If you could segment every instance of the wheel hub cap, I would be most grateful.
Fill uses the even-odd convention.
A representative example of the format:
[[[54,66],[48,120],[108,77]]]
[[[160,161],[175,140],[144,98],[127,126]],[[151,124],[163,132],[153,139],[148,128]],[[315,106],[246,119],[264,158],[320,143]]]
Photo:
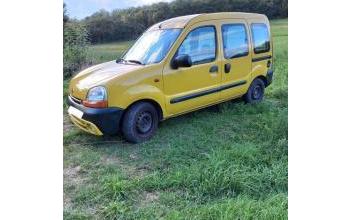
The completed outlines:
[[[152,115],[148,112],[142,112],[139,116],[136,123],[137,130],[141,133],[146,133],[150,131],[152,127]]]
[[[261,95],[261,88],[258,84],[254,89],[253,92],[253,98],[255,99],[259,99]]]

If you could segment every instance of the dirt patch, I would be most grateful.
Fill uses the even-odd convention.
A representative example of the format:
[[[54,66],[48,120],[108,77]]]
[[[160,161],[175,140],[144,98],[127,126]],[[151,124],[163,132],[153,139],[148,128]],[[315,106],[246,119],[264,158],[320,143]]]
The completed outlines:
[[[137,160],[138,158],[137,154],[135,153],[133,153],[129,155],[129,158],[132,160]]]
[[[118,166],[122,165],[122,164],[121,160],[117,157],[107,156],[103,156],[101,160],[103,164],[110,165],[120,165]]]
[[[82,184],[83,180],[84,179],[80,176],[81,168],[80,166],[75,166],[77,167],[68,167],[63,169],[64,185],[63,204],[64,210],[70,209],[72,206],[71,198],[69,194],[71,194],[66,190],[71,188],[76,189]]]
[[[63,132],[66,133],[70,131],[75,125],[71,122],[69,116],[66,114],[64,114],[63,117]]]
[[[65,168],[64,171],[64,176],[65,176],[70,178],[75,177],[77,176],[81,169],[81,167],[79,166],[74,167],[72,168],[73,167]]]
[[[70,185],[71,186],[75,186],[81,184],[83,180],[83,178],[79,175],[81,171],[81,166],[77,166],[75,167],[70,167],[64,168],[63,172],[64,180],[64,184]]]
[[[66,133],[67,133],[71,130],[72,130],[73,127],[74,129],[74,125],[69,123],[64,123],[63,126],[63,132]]]
[[[119,158],[115,156],[116,157],[110,156],[103,156],[101,160],[103,164],[107,165],[111,165],[119,167],[123,173],[125,173],[128,177],[133,178],[143,178],[151,168],[147,165],[143,165],[137,166],[129,165],[124,162]],[[132,157],[135,159],[139,158],[138,157],[136,154],[131,155],[133,154],[129,155],[130,159]]]
[[[158,201],[160,194],[159,192],[145,192],[142,194],[142,198],[140,202],[141,202],[141,206],[144,207],[150,204],[150,203],[154,203]]]
[[[147,165],[143,165],[136,167],[133,171],[134,176],[136,176],[140,178],[142,178],[147,175],[147,174],[151,169],[151,167]]]
[[[63,198],[63,204],[64,210],[67,210],[71,208],[72,206],[71,198],[64,193]]]

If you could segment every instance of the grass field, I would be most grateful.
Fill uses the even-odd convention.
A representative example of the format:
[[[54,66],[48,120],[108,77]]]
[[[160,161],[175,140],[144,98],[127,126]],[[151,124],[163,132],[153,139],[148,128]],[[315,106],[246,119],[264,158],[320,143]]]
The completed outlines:
[[[241,101],[232,101],[162,122],[155,137],[148,142],[136,145],[129,144],[120,137],[103,138],[84,133],[72,125],[64,112],[64,219],[71,219],[208,219],[287,219],[288,195],[288,123],[287,119],[288,107],[287,81],[288,75],[288,64],[287,45],[288,41],[287,20],[276,20],[271,23],[274,39],[274,64],[275,72],[273,84],[267,88],[265,100],[258,105],[246,105]],[[89,54],[94,63],[116,59],[132,42],[119,42],[107,44],[91,46]],[[64,82],[64,96],[67,95],[67,82]]]

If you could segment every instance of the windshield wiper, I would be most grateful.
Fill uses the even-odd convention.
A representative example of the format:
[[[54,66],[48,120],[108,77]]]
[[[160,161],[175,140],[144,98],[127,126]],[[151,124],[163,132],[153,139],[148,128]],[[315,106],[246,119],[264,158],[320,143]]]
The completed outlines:
[[[125,62],[126,62],[126,60],[122,58],[118,58],[116,61],[116,63]]]
[[[125,62],[126,63],[127,62],[134,63],[142,65],[145,65],[143,63],[137,60],[128,60],[121,58],[120,58],[116,60],[116,63]]]
[[[134,63],[142,65],[144,65],[144,64],[137,60],[126,60],[127,62]]]

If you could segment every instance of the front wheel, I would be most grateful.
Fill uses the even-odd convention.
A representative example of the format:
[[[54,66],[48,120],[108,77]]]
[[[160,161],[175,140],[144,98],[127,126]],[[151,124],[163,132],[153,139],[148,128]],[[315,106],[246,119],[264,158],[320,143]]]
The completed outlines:
[[[126,140],[133,143],[139,143],[147,140],[151,138],[154,134],[158,126],[158,115],[157,111],[153,105],[149,103],[145,102],[140,102],[131,106],[127,111],[124,116],[122,126],[122,132]]]
[[[262,79],[256,78],[258,79],[253,80],[247,92],[244,96],[245,102],[248,103],[256,103],[261,102],[264,96],[265,85]]]

